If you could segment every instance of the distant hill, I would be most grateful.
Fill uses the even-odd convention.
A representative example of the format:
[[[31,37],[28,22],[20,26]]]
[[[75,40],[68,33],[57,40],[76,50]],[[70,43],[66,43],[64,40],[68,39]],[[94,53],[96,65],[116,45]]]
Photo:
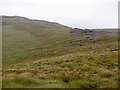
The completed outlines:
[[[3,62],[9,62],[18,60],[28,59],[28,57],[34,58],[38,58],[37,59],[42,57],[42,55],[43,53],[43,57],[45,56],[42,50],[42,53],[41,54],[40,48],[47,47],[51,49],[52,48],[61,45],[61,47],[69,45],[67,43],[72,40],[76,39],[80,40],[79,39],[87,38],[92,40],[93,38],[94,30],[90,29],[83,29],[73,28],[59,24],[60,23],[51,22],[40,20],[32,20],[24,17],[16,16],[1,16],[2,18],[3,39]],[[100,36],[98,35],[100,34],[95,32],[97,37]],[[46,49],[46,51],[44,51],[45,52],[49,51],[49,49]],[[34,55],[35,53],[39,55]],[[37,50],[38,52],[34,51]],[[48,55],[48,56],[52,56],[50,55]],[[99,29],[98,31],[100,31]],[[47,54],[46,56],[47,58]],[[27,53],[24,53],[25,52]]]
[[[23,52],[32,49],[39,48],[45,46],[49,46],[54,43],[57,42],[62,39],[63,42],[64,38],[70,37],[70,35],[69,33],[71,29],[70,27],[64,26],[60,24],[52,22],[45,21],[39,20],[32,20],[24,17],[14,16],[2,16],[2,21],[3,39],[3,62],[7,60],[10,61],[14,60],[12,59],[19,59],[27,57],[27,56],[29,52],[22,54]],[[18,56],[18,57],[16,56],[17,54]],[[24,57],[21,56],[23,55]],[[11,59],[13,60],[8,60]]]

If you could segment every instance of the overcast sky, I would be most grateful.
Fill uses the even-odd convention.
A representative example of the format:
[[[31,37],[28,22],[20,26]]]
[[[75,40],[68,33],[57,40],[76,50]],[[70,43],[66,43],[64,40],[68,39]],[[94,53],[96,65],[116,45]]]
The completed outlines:
[[[120,0],[0,0],[0,15],[6,15],[13,16],[17,15],[18,16],[22,16],[27,17],[33,19],[45,20],[53,22],[57,22],[71,27],[88,28],[117,28],[118,26],[118,1]]]

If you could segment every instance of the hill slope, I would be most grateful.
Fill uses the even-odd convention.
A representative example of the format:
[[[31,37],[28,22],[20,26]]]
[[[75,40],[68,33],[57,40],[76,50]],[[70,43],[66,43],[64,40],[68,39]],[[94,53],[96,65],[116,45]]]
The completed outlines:
[[[69,27],[61,25],[57,23],[50,22],[37,20],[31,20],[23,17],[13,16],[2,16],[3,36],[3,87],[7,87],[11,88],[16,87],[23,87],[56,88],[93,88],[116,88],[118,85],[118,37],[117,32],[108,32],[105,30],[101,31],[99,30],[94,32],[91,30],[85,29],[87,30],[77,29],[78,28],[73,29]]]
[[[8,62],[12,60],[15,61],[18,59],[19,60],[26,58],[27,56],[31,57],[30,56],[34,58],[34,54],[35,54],[37,58],[37,56],[35,52],[35,49],[41,48],[46,46],[47,47],[51,45],[52,44],[59,42],[59,40],[63,39],[61,42],[65,39],[62,38],[64,38],[68,37],[68,33],[71,28],[66,27],[56,23],[52,23],[44,21],[30,20],[25,18],[14,16],[16,17],[11,17],[3,16],[3,22],[2,20],[3,26],[3,57],[4,61],[2,62]],[[30,52],[32,53],[31,54],[27,51],[32,51],[32,49],[34,53]],[[23,53],[25,54],[22,54]],[[7,56],[4,56],[5,55]]]

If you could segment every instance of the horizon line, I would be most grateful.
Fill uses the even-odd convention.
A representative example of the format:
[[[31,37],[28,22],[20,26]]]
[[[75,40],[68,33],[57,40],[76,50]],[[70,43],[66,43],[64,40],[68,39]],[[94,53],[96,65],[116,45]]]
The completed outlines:
[[[48,22],[60,24],[64,26],[66,26],[72,28],[85,29],[120,29],[120,27],[110,27],[98,28],[86,28],[74,27],[60,23],[56,22],[43,19],[35,18],[30,18],[25,16],[15,15],[0,15],[0,17],[6,16],[7,17],[18,17],[25,18],[31,20],[35,20]]]

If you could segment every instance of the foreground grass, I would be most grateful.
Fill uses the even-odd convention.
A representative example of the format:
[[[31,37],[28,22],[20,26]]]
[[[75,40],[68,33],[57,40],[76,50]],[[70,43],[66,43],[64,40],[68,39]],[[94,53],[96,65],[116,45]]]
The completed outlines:
[[[10,68],[6,68],[4,72],[3,78],[3,87],[46,87],[52,88],[55,87],[74,88],[78,87],[79,88],[116,88],[118,84],[118,71],[117,66],[118,68],[117,56],[117,52],[115,53],[109,53],[105,55],[107,56],[102,56],[102,59],[101,58],[98,54],[93,53],[89,54],[91,52],[86,52],[82,53],[82,54],[78,52],[79,53],[70,54],[57,57],[48,58],[39,60],[32,62],[13,64],[8,67]],[[111,59],[111,57],[116,57],[116,59]],[[109,55],[109,59],[108,57]]]

